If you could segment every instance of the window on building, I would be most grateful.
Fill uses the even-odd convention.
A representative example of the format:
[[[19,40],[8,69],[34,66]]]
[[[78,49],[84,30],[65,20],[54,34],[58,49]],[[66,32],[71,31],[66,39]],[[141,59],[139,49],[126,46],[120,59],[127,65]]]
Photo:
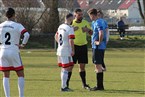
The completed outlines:
[[[103,4],[105,0],[101,0],[103,1],[99,4]]]
[[[81,1],[80,4],[81,6],[83,3],[83,1]]]
[[[111,4],[113,1],[114,0],[110,0],[109,4]]]
[[[122,0],[119,0],[118,3],[119,4],[120,4]]]
[[[94,4],[96,5],[100,2],[98,1]]]
[[[129,0],[125,3],[127,4],[132,0]]]

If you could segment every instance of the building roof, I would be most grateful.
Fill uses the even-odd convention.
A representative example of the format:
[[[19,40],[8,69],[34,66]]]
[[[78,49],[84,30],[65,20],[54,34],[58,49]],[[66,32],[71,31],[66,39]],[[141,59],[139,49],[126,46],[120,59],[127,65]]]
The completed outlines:
[[[90,4],[91,8],[93,5],[93,9],[94,8],[105,10],[109,10],[109,9],[113,10],[117,10],[118,8],[125,0],[95,0],[91,3],[93,4]]]
[[[137,0],[125,0],[125,2],[121,4],[118,8],[119,9],[127,9]]]
[[[59,0],[59,8],[67,8],[71,7],[76,8],[86,9],[91,8],[95,8],[105,10],[112,10],[123,9],[127,9],[137,0],[73,0],[73,5],[70,6],[70,0],[68,3],[68,0]],[[3,3],[4,7],[30,7],[39,8],[42,6],[42,2],[45,6],[46,1],[47,2],[49,1],[47,0],[2,0],[2,5]],[[43,1],[41,2],[39,1]]]
[[[71,7],[76,8],[80,8],[80,6],[77,0],[73,0],[73,6],[69,0],[58,0],[58,7],[61,8],[70,8]],[[45,4],[44,5],[48,4],[48,1],[49,0],[43,0],[41,1]],[[48,5],[48,6],[49,6],[50,5]]]
[[[72,3],[68,0],[59,0],[58,6],[61,8],[67,8],[71,7],[76,8],[80,8],[80,6],[77,0],[73,0],[73,4],[70,4]]]
[[[87,9],[89,6],[89,1],[87,0],[77,0],[78,4],[79,4],[80,8],[85,9]]]
[[[2,4],[3,3],[5,7],[33,7],[37,8],[40,7],[40,2],[39,4],[38,0],[2,0]]]

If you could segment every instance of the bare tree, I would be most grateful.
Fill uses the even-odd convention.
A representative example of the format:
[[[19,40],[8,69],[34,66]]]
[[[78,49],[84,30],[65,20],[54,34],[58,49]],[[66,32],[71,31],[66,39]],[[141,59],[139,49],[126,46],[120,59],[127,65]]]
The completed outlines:
[[[19,5],[16,9],[17,9],[17,16],[16,14],[17,18],[16,16],[17,21],[23,24],[27,30],[31,33],[32,31],[39,22],[41,19],[43,15],[47,9],[48,8],[40,8],[40,7],[35,5],[31,2],[30,1],[32,0],[26,0],[23,2],[16,2],[20,4]],[[38,4],[37,2],[36,4]]]
[[[46,33],[50,33],[48,32],[52,33],[50,32],[56,32],[57,29],[55,27],[55,31],[54,29],[52,26],[55,26],[56,24],[52,24],[52,22],[54,22],[49,19],[50,17],[50,12],[53,10],[50,10],[52,6],[52,2],[53,4],[52,0],[43,0],[45,7],[47,7],[49,10],[45,12],[42,18],[40,25],[39,25],[41,29],[41,32]],[[57,25],[58,27],[59,23],[57,23]],[[56,17],[51,17],[51,18],[55,18]],[[54,31],[52,31],[53,29]],[[61,14],[61,13],[60,12],[60,14]],[[51,13],[51,15],[52,15],[52,14]],[[61,20],[61,17],[60,18]]]
[[[59,18],[58,5],[58,0],[50,0],[49,3],[50,1],[50,5],[49,9],[50,7],[49,14],[49,24],[47,24],[48,29],[49,27],[49,32],[56,32],[59,25]]]
[[[139,7],[139,11],[141,16],[144,21],[145,24],[145,0],[142,0],[143,1],[142,4],[143,2],[144,12],[142,11],[141,0],[138,0],[137,1]]]
[[[60,23],[64,22],[64,18],[67,13],[72,12],[73,12],[74,8],[74,0],[62,0],[64,1],[60,0],[59,1],[59,5],[58,3],[59,8],[63,8],[62,9],[59,14],[59,17]]]
[[[50,29],[52,28],[48,27],[48,25],[50,22],[49,23],[49,18],[50,16],[49,11],[46,11],[43,16],[39,25],[40,28],[42,33],[46,33],[50,32]]]
[[[74,5],[74,4],[76,0],[59,0],[59,5],[58,3],[59,8],[65,8],[71,12],[73,11]]]
[[[42,20],[40,24],[41,31],[44,33],[51,33],[52,31],[52,33],[56,32],[59,25],[59,19],[58,4],[58,0],[43,0],[43,2],[46,8],[50,9],[49,10],[45,12],[42,18]]]
[[[41,23],[40,22],[41,31],[45,33],[52,32],[56,32],[58,27],[60,23],[64,22],[64,18],[65,16],[68,12],[72,12],[73,11],[74,1],[75,0],[43,0],[44,3],[47,8],[48,6],[49,11],[45,12],[45,14],[43,16]]]

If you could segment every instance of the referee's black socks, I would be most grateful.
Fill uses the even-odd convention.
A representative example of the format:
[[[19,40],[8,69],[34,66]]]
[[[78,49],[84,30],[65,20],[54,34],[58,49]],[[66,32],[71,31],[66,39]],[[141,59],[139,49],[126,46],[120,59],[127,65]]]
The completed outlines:
[[[83,71],[79,72],[83,85],[84,87],[86,84],[86,71]]]
[[[69,87],[69,83],[72,73],[73,72],[68,72],[68,77],[66,85],[67,83],[67,87]]]

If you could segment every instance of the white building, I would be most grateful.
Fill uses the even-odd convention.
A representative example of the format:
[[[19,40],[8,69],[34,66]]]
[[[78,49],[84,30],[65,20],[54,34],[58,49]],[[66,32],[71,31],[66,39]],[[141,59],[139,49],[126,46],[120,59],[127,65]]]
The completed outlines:
[[[93,1],[91,0],[92,2],[89,7],[92,8],[92,7],[94,8],[101,9],[106,12],[105,13],[108,17],[109,15],[108,19],[108,21],[110,17],[110,19],[114,19],[109,21],[110,22],[111,22],[115,23],[115,19],[113,18],[116,18],[125,17],[127,21],[126,22],[130,24],[139,24],[137,25],[143,24],[143,21],[141,17],[139,12],[139,8],[138,5],[137,0],[93,0]],[[143,0],[139,0],[141,1],[142,11],[144,10],[143,7],[144,9],[143,4]]]
[[[121,5],[120,5],[117,12],[119,12],[117,13],[121,15],[119,16],[123,15],[121,16],[125,16],[130,24],[135,24],[133,23],[138,24],[142,24],[143,22],[142,18],[141,18],[138,5],[137,0],[127,0]],[[139,0],[141,1],[142,11],[142,13],[144,9],[143,4],[143,0]]]

